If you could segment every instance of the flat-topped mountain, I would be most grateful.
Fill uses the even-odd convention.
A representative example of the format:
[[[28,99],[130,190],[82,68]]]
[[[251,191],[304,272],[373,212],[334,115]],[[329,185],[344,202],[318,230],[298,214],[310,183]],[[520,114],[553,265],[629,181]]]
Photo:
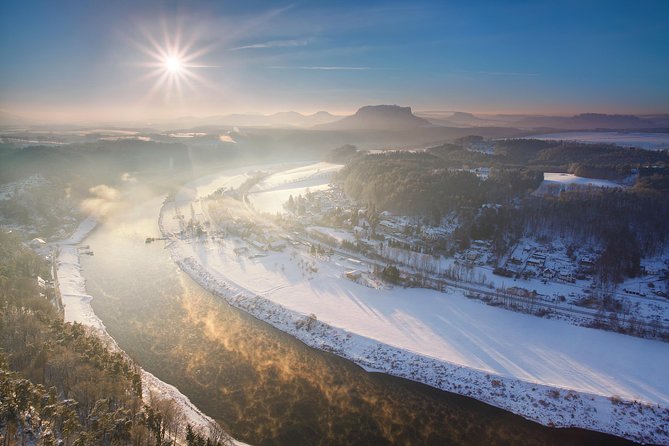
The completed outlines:
[[[316,126],[320,129],[351,130],[361,130],[365,129],[378,130],[403,130],[432,125],[429,121],[414,115],[410,107],[403,107],[395,105],[377,105],[373,106],[365,106],[361,108],[353,115],[334,122]]]

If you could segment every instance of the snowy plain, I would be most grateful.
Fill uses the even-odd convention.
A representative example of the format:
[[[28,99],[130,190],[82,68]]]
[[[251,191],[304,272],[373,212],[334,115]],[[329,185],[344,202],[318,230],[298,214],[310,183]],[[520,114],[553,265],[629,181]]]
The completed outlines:
[[[334,352],[370,370],[381,371],[475,398],[547,425],[580,427],[620,435],[637,441],[669,444],[669,344],[571,325],[563,321],[543,319],[490,306],[468,299],[460,291],[448,290],[444,293],[423,289],[373,289],[348,280],[343,276],[350,265],[325,259],[296,249],[247,257],[237,254],[245,242],[239,239],[182,238],[172,236],[180,230],[174,210],[194,203],[178,199],[187,196],[201,206],[204,195],[178,194],[176,202],[167,202],[161,210],[161,231],[171,239],[168,244],[173,260],[202,286],[236,306],[315,347]],[[280,172],[265,180],[265,185],[288,186],[309,177],[309,169],[304,166],[298,179],[291,171],[283,178]],[[231,187],[239,186],[244,179],[237,173],[222,172],[217,181]],[[204,190],[203,183],[212,184],[211,178],[190,183],[188,190]],[[315,175],[320,167],[312,166],[310,175]],[[324,176],[321,185],[330,180]]]

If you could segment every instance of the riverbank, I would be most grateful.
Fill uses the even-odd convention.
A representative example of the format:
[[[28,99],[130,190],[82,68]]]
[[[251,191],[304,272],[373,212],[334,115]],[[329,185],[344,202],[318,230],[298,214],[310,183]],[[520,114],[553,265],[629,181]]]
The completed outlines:
[[[447,391],[474,398],[548,426],[577,427],[609,433],[637,441],[651,443],[669,443],[668,424],[669,416],[666,381],[662,379],[662,361],[666,361],[666,345],[540,319],[478,304],[455,292],[444,294],[412,289],[383,292],[372,301],[369,290],[327,279],[310,281],[297,275],[284,286],[276,277],[267,276],[284,260],[268,256],[238,265],[227,257],[226,250],[232,251],[217,241],[173,238],[167,244],[173,260],[199,284],[232,305],[296,337],[310,346],[335,353],[367,369],[417,381]],[[425,324],[415,318],[406,302],[422,302],[422,317],[429,312],[444,313],[439,324],[447,328],[435,333],[435,323]],[[166,203],[161,210],[160,225],[163,236],[170,236],[175,221],[169,213],[174,203]],[[644,357],[650,349],[649,365],[631,359]],[[481,317],[480,327],[473,327],[466,320]],[[404,315],[404,325],[398,327],[390,321]],[[189,202],[179,200],[178,207],[188,210]],[[264,292],[256,291],[270,282],[274,284]],[[319,264],[320,273],[327,277],[327,269]],[[305,298],[307,291],[297,286],[308,287],[313,293]],[[563,336],[563,344],[550,341]],[[499,330],[487,332],[497,322]],[[528,356],[532,359],[533,368],[528,368]],[[419,332],[416,327],[431,329]],[[189,189],[198,189],[194,183]]]
[[[58,250],[56,263],[57,283],[64,309],[64,322],[76,322],[88,327],[94,332],[114,351],[123,352],[116,342],[107,331],[102,321],[94,312],[90,303],[93,298],[87,293],[85,280],[81,273],[79,250],[78,245],[94,230],[98,223],[94,217],[88,217],[82,222],[68,239],[54,243]],[[217,423],[201,411],[184,395],[175,387],[162,381],[141,367],[143,399],[148,402],[153,398],[173,400],[177,404],[184,416],[186,423],[191,424],[196,431],[207,435],[211,427]],[[234,440],[237,445],[243,446],[245,444]]]

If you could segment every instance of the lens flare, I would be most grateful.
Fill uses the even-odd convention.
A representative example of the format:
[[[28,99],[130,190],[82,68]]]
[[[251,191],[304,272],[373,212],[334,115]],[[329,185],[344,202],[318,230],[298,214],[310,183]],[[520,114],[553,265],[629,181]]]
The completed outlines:
[[[181,71],[183,65],[181,61],[178,57],[174,56],[171,56],[166,59],[164,63],[165,64],[165,68],[168,72],[173,73],[177,73]]]
[[[133,41],[134,45],[150,59],[146,62],[139,63],[150,70],[140,80],[154,82],[143,99],[147,100],[159,93],[163,93],[166,102],[174,98],[183,99],[183,91],[187,89],[194,90],[197,85],[211,86],[207,80],[196,71],[200,69],[214,67],[210,65],[204,65],[198,60],[213,48],[204,46],[196,48],[196,38],[194,37],[183,43],[182,34],[179,28],[172,32],[164,25],[163,30],[163,40],[158,40],[149,32],[144,32],[144,42]]]

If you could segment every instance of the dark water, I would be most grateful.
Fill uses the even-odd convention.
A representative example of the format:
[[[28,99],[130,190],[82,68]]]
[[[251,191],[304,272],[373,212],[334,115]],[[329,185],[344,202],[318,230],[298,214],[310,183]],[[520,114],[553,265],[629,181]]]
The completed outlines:
[[[355,365],[331,354],[312,349],[289,336],[231,307],[203,290],[173,264],[162,242],[144,244],[146,236],[159,236],[156,220],[162,197],[152,197],[140,206],[120,208],[86,240],[96,255],[82,259],[88,290],[94,296],[93,307],[119,345],[148,370],[163,380],[176,386],[206,413],[221,422],[234,437],[246,442],[262,445],[384,445],[388,444],[419,445],[552,444],[557,445],[628,444],[619,438],[576,429],[551,429],[471,399],[444,392],[413,382],[380,374],[367,373]]]

